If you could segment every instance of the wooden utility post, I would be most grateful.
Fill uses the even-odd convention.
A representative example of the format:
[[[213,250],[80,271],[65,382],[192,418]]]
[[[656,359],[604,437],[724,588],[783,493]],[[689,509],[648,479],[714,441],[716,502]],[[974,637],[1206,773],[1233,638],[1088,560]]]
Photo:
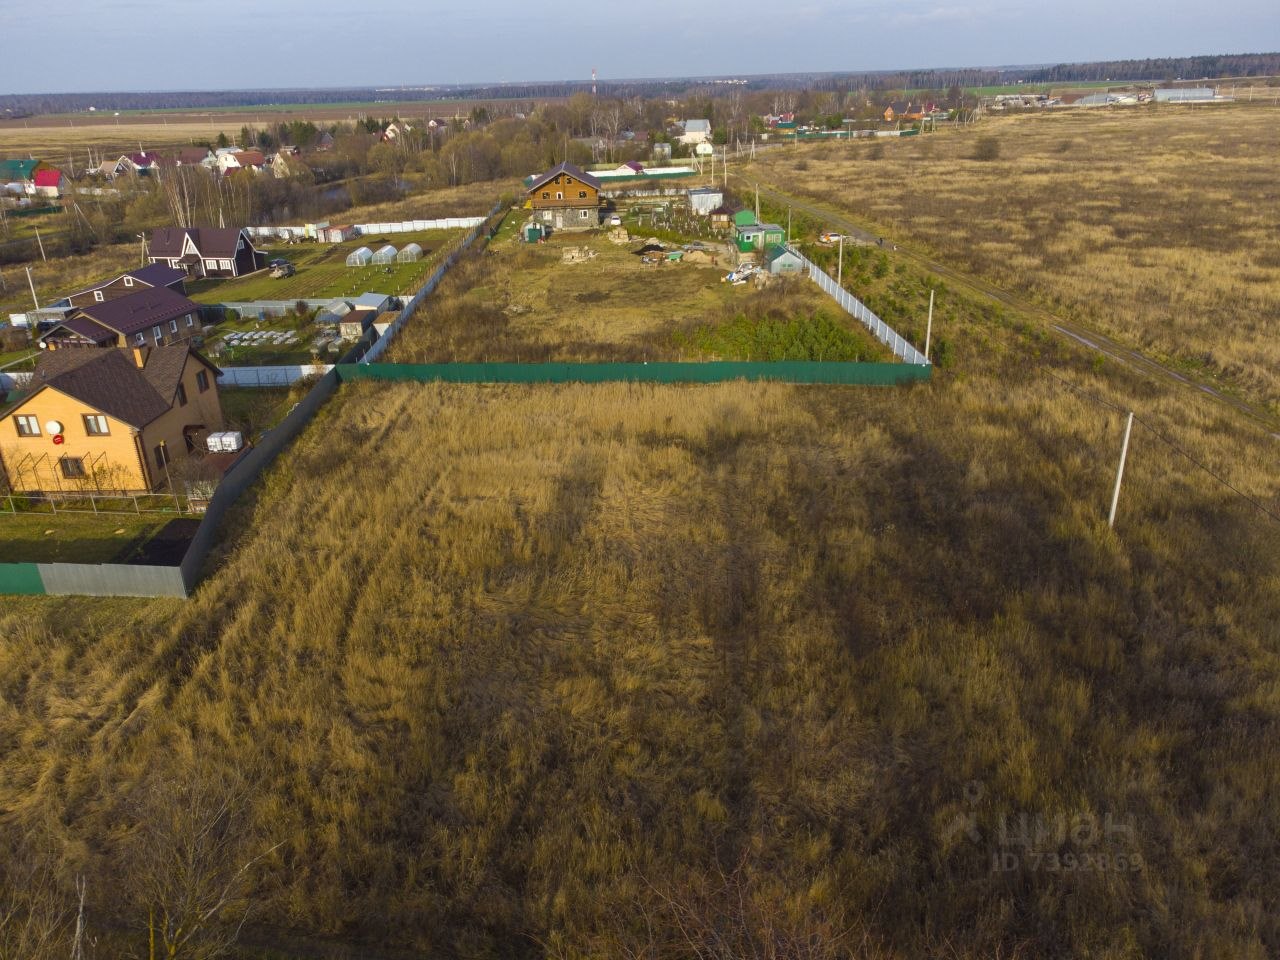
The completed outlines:
[[[42,258],[42,261],[47,262],[47,259],[38,227],[33,227],[35,234],[38,243]]]
[[[935,291],[930,290],[930,298],[925,343],[923,352],[926,363],[929,363],[929,358],[931,334],[931,330]]]
[[[1126,461],[1134,415],[1131,410],[1128,415],[1124,433],[1121,451],[1109,514],[1108,524],[1109,528],[1113,528],[1120,494],[1122,479]]]
[[[36,310],[39,310],[39,304],[29,266],[25,268],[29,285],[33,299],[33,303]]]

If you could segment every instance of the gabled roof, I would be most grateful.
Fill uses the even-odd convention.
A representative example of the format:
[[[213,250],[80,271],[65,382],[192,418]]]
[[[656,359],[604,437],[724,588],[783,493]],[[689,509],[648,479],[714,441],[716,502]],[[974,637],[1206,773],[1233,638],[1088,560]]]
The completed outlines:
[[[150,255],[159,258],[178,258],[182,256],[186,238],[189,234],[197,252],[206,257],[234,258],[239,238],[244,232],[242,228],[157,228],[152,234],[150,245]],[[246,234],[246,243],[250,242]]]
[[[147,354],[143,368],[138,369],[131,349],[66,348],[43,353],[39,358],[32,382],[37,391],[46,387],[56,390],[135,428],[143,427],[171,409],[188,356],[193,356],[218,375],[218,368],[186,344],[153,347]]]
[[[84,316],[74,315],[59,322],[44,334],[42,339],[52,338],[61,330],[66,330],[78,335],[95,344],[106,344],[117,337],[115,333],[108,328]]]
[[[684,121],[683,129],[686,134],[693,133],[711,133],[711,128],[710,121],[706,119],[692,119]]]
[[[265,162],[264,154],[259,151],[253,150],[244,150],[230,155],[242,166],[262,166]]]
[[[86,305],[78,309],[78,314],[83,315],[123,335],[130,335],[189,313],[199,312],[199,305],[185,297],[165,287],[152,287],[111,300]]]
[[[55,187],[59,186],[62,178],[62,174],[60,170],[54,169],[37,170],[34,175],[34,182],[37,187]]]
[[[201,147],[184,147],[179,150],[177,156],[178,162],[185,165],[193,165],[202,163],[210,154],[209,148]]]
[[[155,287],[164,287],[180,280],[185,280],[186,274],[183,270],[170,267],[164,264],[157,263],[129,271],[126,275],[148,286]]]
[[[573,164],[565,161],[543,174],[535,178],[528,188],[529,192],[535,190],[558,175],[563,173],[571,176],[580,182],[599,190],[601,185],[599,181]]]
[[[32,159],[12,159],[8,160],[0,160],[0,182],[25,181],[32,179],[32,174],[40,161]]]

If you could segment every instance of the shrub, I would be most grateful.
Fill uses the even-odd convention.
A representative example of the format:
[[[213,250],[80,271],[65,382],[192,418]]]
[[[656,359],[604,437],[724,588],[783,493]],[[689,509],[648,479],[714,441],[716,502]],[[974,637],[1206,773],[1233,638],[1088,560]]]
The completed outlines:
[[[989,136],[980,138],[976,143],[972,159],[979,161],[988,162],[996,160],[1000,157],[1000,145],[998,139]]]

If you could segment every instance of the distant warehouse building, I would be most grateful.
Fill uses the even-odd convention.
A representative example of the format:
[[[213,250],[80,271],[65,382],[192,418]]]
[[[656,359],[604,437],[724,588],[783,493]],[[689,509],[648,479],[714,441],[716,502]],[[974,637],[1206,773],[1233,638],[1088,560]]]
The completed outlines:
[[[1173,88],[1155,89],[1154,96],[1156,102],[1187,103],[1194,103],[1213,102],[1216,98],[1214,88]]]

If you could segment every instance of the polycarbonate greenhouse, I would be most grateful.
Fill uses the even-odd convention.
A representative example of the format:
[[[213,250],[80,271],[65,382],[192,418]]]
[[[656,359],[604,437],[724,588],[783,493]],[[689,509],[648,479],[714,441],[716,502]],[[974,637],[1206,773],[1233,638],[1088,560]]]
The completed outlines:
[[[396,258],[398,262],[415,262],[421,260],[423,253],[421,246],[417,243],[411,242],[400,250]]]
[[[393,245],[387,244],[382,247],[372,255],[372,262],[375,264],[387,264],[392,263],[396,260],[397,254],[397,250]]]
[[[348,255],[346,259],[346,265],[349,267],[359,267],[369,265],[374,256],[373,252],[366,246],[361,246]]]

